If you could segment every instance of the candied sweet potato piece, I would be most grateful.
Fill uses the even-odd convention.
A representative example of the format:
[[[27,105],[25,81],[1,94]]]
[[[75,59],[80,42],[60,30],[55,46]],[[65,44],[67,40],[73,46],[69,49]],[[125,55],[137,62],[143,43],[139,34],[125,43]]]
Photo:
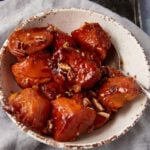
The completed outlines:
[[[40,51],[44,49],[52,43],[53,37],[52,31],[54,26],[50,25],[47,27],[43,27],[27,29],[23,29],[15,31],[10,35],[9,40],[8,47],[10,52],[19,59],[25,57],[26,55],[30,55],[36,52]]]
[[[86,93],[82,91],[83,92],[76,93],[72,93],[72,94],[71,98],[75,100],[76,102],[77,103],[86,107],[86,106],[90,106],[87,104],[87,100],[86,102],[84,102],[85,100],[83,99],[86,99]],[[90,103],[90,102],[89,101],[89,103]]]
[[[95,62],[98,67],[101,67],[101,60],[99,56],[100,55],[96,55],[98,54],[92,51],[90,51],[84,48],[79,48],[81,49],[78,49],[82,56],[86,57],[88,60]]]
[[[64,46],[72,47],[76,47],[76,45],[72,37],[66,33],[62,31],[58,30],[57,29],[54,33],[54,38],[52,46],[53,46],[54,51],[56,51]]]
[[[102,127],[105,123],[106,125],[106,121],[107,123],[110,118],[111,114],[111,112],[98,112],[95,119],[94,124],[94,129],[95,129]]]
[[[12,68],[12,72],[18,84],[19,85],[23,88],[32,87],[33,85],[37,85],[42,83],[50,81],[52,75],[50,67],[49,67],[51,56],[49,53],[45,52],[46,53],[42,52],[29,56],[24,60],[21,62],[15,63],[17,64],[12,65],[11,70]]]
[[[59,49],[58,51],[54,53],[53,60],[57,67],[56,72],[58,74],[63,74],[66,79],[67,83],[66,81],[67,84],[71,84],[75,87],[76,85],[79,86],[86,88],[92,87],[100,78],[101,74],[100,70],[94,62],[89,60],[88,59],[84,57],[74,49],[72,48],[61,48],[63,49]]]
[[[107,108],[113,111],[117,111],[117,110],[125,105],[127,101],[131,101],[138,96],[141,92],[140,88],[133,78],[129,77],[124,77],[122,76],[118,77],[108,78],[99,89],[98,92],[99,97],[98,97],[100,102]]]
[[[96,52],[98,53],[101,60],[103,61],[105,59],[107,52],[111,45],[111,41],[109,36],[102,28],[98,23],[85,23],[83,26],[78,29],[75,30],[71,33],[73,38],[74,38],[76,42],[80,44],[80,46],[85,48],[91,51]]]
[[[120,71],[112,67],[108,66],[102,66],[101,69],[103,79],[104,77],[108,78],[117,77],[125,77],[125,75]]]
[[[80,135],[87,132],[91,127],[93,124],[96,115],[94,110],[90,108],[86,107],[84,107],[78,103],[73,99],[65,98],[66,97],[61,97],[53,101],[52,106],[53,104],[53,112],[54,126],[55,126],[54,131],[54,136],[55,140],[62,141],[69,141],[74,140]]]
[[[101,66],[101,79],[99,83],[97,84],[99,88],[104,82],[105,84],[105,82],[108,78],[121,77],[125,77],[125,75],[120,71],[112,67],[108,66]]]
[[[101,127],[110,119],[111,115],[111,111],[109,111],[102,106],[100,102],[98,102],[99,101],[95,98],[93,97],[97,96],[94,94],[97,94],[92,92],[91,94],[91,91],[83,92],[83,91],[79,93],[73,94],[72,99],[74,99],[76,102],[77,103],[85,107],[91,108],[95,110],[96,114],[96,117],[93,124],[93,128],[96,129]],[[96,100],[97,102],[93,101]]]
[[[41,132],[46,127],[48,119],[50,118],[51,112],[51,105],[48,99],[41,95],[40,92],[32,88],[28,88],[18,92],[11,94],[8,98],[8,102],[13,111],[12,113],[16,116],[17,119],[25,125],[36,131]]]
[[[59,84],[53,80],[50,81],[41,85],[40,88],[42,92],[49,100],[53,100],[56,99],[56,96],[64,93],[65,91],[65,87],[60,84]]]

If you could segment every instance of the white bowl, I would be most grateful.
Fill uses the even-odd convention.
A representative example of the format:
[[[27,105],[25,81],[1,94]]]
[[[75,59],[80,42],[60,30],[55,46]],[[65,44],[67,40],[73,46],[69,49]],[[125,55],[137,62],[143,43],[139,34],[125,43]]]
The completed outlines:
[[[123,60],[124,68],[125,71],[130,73],[130,75],[135,76],[137,80],[141,82],[144,86],[149,87],[150,83],[149,69],[145,55],[143,50],[133,35],[126,29],[121,25],[111,18],[107,16],[87,10],[77,9],[71,8],[73,9],[60,9],[48,11],[32,17],[22,23],[18,28],[25,28],[45,26],[48,24],[52,24],[56,26],[65,32],[69,33],[73,30],[78,28],[85,22],[97,22],[108,32],[115,47],[120,53]],[[145,108],[147,100],[146,96],[142,96],[127,105],[118,112],[113,120],[109,121],[105,126],[89,134],[84,135],[75,141],[71,142],[59,142],[54,140],[53,138],[49,137],[42,136],[30,130],[23,125],[17,122],[12,116],[8,114],[13,121],[22,129],[29,135],[38,140],[44,143],[55,147],[64,148],[82,149],[96,147],[112,141],[116,139],[120,136],[126,133],[137,121]],[[10,66],[15,60],[13,56],[8,52],[7,47],[8,40],[6,40],[1,50],[1,67],[0,65],[1,71],[1,99],[2,105],[7,99],[8,95],[13,92],[17,91],[19,87],[17,85],[14,79],[10,70]]]

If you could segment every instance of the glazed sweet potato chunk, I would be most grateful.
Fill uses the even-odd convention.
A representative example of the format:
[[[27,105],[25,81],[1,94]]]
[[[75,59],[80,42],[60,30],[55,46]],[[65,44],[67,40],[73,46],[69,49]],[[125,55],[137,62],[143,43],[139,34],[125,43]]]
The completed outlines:
[[[54,127],[55,125],[54,132],[54,139],[60,141],[70,141],[74,140],[80,135],[87,132],[92,126],[96,115],[94,110],[90,108],[86,107],[84,107],[78,103],[73,99],[65,98],[66,97],[61,97],[53,101],[52,106],[53,104],[53,114],[52,114],[54,121]]]
[[[101,67],[101,60],[99,56],[100,55],[96,55],[98,54],[92,51],[90,51],[84,48],[80,48],[78,49],[80,53],[83,57],[85,57],[89,60],[95,62],[98,67]]]
[[[72,99],[74,99],[76,102],[77,103],[85,107],[91,108],[95,110],[96,114],[96,116],[93,124],[93,128],[96,129],[101,127],[107,122],[108,122],[111,116],[111,111],[110,111],[106,109],[105,108],[100,102],[100,101],[97,100],[95,93],[86,90],[86,92],[83,92],[83,91],[79,93],[75,94],[73,94]]]
[[[12,68],[12,72],[18,84],[19,85],[23,88],[32,87],[34,85],[36,85],[47,82],[51,80],[51,70],[49,66],[50,62],[51,56],[49,53],[45,52],[42,52],[29,56],[24,60],[13,65],[12,64],[11,70]]]
[[[49,101],[45,97],[40,94],[40,92],[32,88],[28,88],[18,92],[11,94],[8,98],[8,102],[13,111],[12,113],[16,116],[17,119],[25,125],[36,131],[41,132],[46,126],[51,113],[51,105]]]
[[[120,77],[125,77],[125,75],[120,71],[112,67],[108,66],[102,66],[101,69],[101,74],[102,74],[101,78],[104,79],[102,78],[107,78]]]
[[[72,36],[79,45],[80,43],[80,46],[85,48],[91,51],[96,52],[98,53],[101,60],[103,61],[105,58],[107,54],[107,52],[111,45],[110,37],[109,36],[102,28],[98,23],[85,23],[83,26],[78,29],[74,30],[71,34],[72,34]]]
[[[59,49],[55,54],[54,52],[53,60],[57,67],[56,73],[59,74],[63,74],[66,79],[67,83],[67,84],[71,84],[75,86],[77,85],[78,86],[86,88],[92,87],[100,78],[101,74],[100,70],[94,62],[89,60],[81,55],[81,54],[74,49],[72,48],[61,48],[63,49]]]
[[[47,27],[43,27],[27,29],[18,30],[12,33],[10,37],[9,38],[9,42],[8,47],[10,52],[19,59],[23,58],[28,55],[30,55],[34,53],[42,50],[49,46],[52,42],[53,38],[52,29],[53,31],[53,27],[54,26],[50,25]]]
[[[111,112],[98,112],[95,119],[94,124],[94,129],[97,129],[103,126],[109,121],[111,114]]]
[[[58,30],[57,29],[54,33],[54,39],[52,44],[54,52],[55,51],[56,51],[63,47],[64,46],[72,47],[76,47],[76,45],[72,37],[66,33],[62,31]]]
[[[65,91],[65,87],[60,84],[59,84],[53,80],[50,81],[41,85],[40,88],[42,92],[49,100],[53,100],[56,99],[56,96],[64,93]]]
[[[114,77],[112,78],[108,78],[99,89],[98,92],[99,97],[98,97],[100,102],[107,108],[113,111],[117,111],[119,108],[123,107],[126,103],[126,102],[130,101],[134,99],[141,94],[141,92],[140,88],[133,78],[129,77]]]

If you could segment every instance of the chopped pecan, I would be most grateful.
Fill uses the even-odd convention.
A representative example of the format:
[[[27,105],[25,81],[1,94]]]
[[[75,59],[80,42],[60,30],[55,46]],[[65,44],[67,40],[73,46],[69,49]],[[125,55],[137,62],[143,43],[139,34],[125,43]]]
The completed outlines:
[[[95,107],[100,111],[104,111],[104,109],[102,105],[100,104],[96,98],[93,98],[92,101]]]

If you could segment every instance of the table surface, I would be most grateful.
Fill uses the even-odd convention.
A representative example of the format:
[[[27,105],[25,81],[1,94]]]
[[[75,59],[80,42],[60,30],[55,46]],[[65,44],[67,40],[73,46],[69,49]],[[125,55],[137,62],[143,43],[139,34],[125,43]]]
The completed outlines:
[[[104,6],[121,15],[122,16],[127,18],[136,24],[146,32],[146,33],[150,35],[150,0],[112,0],[90,0]]]
[[[90,0],[104,6],[121,15],[127,18],[132,21],[145,31],[149,36],[150,34],[150,0],[112,0]],[[4,2],[4,0],[0,0],[0,4]]]
[[[141,12],[143,23],[143,29],[149,36],[150,34],[150,0],[141,0]]]

